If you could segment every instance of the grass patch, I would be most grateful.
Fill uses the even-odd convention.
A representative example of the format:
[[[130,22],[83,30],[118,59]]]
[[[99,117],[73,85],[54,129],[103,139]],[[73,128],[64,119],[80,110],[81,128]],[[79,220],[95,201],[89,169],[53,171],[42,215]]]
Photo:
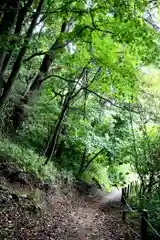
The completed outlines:
[[[13,142],[6,138],[1,137],[0,140],[0,156],[2,160],[3,161],[7,161],[7,163],[13,163],[20,167],[24,172],[28,172],[34,174],[40,179],[42,180],[51,178],[53,182],[54,181],[56,173],[56,169],[52,162],[47,163],[49,164],[44,165],[45,160],[47,160],[43,157],[41,157],[31,149],[25,147]]]

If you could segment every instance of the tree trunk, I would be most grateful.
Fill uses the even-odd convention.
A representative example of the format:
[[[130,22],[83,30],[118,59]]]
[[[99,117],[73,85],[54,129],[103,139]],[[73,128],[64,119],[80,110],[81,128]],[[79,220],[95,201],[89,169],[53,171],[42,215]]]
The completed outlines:
[[[1,2],[0,3],[0,18],[1,20],[5,11],[6,5],[7,3],[3,1]]]
[[[86,159],[86,156],[87,150],[85,146],[83,153],[80,166],[78,173],[78,175],[79,177],[82,173]]]
[[[57,142],[58,135],[60,131],[61,125],[62,123],[67,110],[68,110],[70,103],[71,98],[72,100],[72,92],[69,92],[65,99],[61,112],[55,126],[53,133],[51,135],[46,148],[44,155],[48,157],[47,158],[45,164],[49,163],[48,162],[52,157],[55,151],[55,147]]]
[[[55,157],[58,159],[60,159],[62,155],[63,151],[65,147],[65,143],[64,139],[60,139],[60,142],[56,144],[55,151]],[[63,126],[61,129],[61,135],[63,135],[63,137],[66,133],[66,127],[64,123]]]
[[[103,148],[98,152],[87,162],[86,166],[84,166],[84,167],[81,171],[82,173],[86,171],[86,170],[93,161],[94,160],[103,152],[104,148]]]
[[[3,63],[5,56],[5,47],[8,42],[8,38],[13,28],[16,18],[18,12],[19,4],[20,0],[8,0],[8,1],[5,8],[3,17],[0,24],[0,33],[2,45],[0,49],[0,71],[1,71]]]
[[[48,72],[55,58],[55,50],[60,49],[64,46],[63,45],[60,41],[60,36],[53,44],[50,48],[48,52],[44,57],[42,63],[40,67],[39,72],[28,87],[24,95],[21,99],[19,104],[18,107],[16,105],[15,107],[12,114],[11,118],[13,123],[12,124],[15,128],[13,129],[14,133],[20,126],[24,120],[25,113],[24,115],[25,110],[25,106],[32,97],[34,93],[40,89],[44,80],[43,80],[46,75]],[[63,23],[62,26],[61,33],[66,30],[65,29],[64,24],[66,25],[66,23]],[[14,119],[13,115],[17,117]],[[18,111],[16,115],[16,113],[17,109],[19,110]]]
[[[63,151],[65,147],[65,143],[64,140],[61,140],[59,144],[56,146],[55,155],[56,159],[60,159],[62,155]]]
[[[66,112],[68,109],[70,105],[70,101],[74,99],[78,94],[80,92],[81,88],[76,91],[76,89],[77,83],[75,84],[69,84],[69,90],[65,98],[61,112],[57,121],[55,125],[55,127],[53,133],[51,135],[49,140],[45,151],[44,154],[47,158],[45,162],[46,165],[51,158],[52,158],[53,154],[55,154],[55,148],[57,141],[58,135],[60,131],[62,122],[63,122]],[[99,155],[102,150],[92,158],[88,163],[88,164],[83,171],[87,168],[91,161],[92,161]],[[79,77],[80,80],[81,78],[85,72],[86,66],[82,71]]]
[[[33,0],[28,0],[24,7],[21,8],[18,14],[16,25],[14,33],[15,36],[19,36],[20,33],[22,28],[22,25],[24,21],[27,14],[28,9],[30,8],[33,2]],[[1,74],[4,74],[8,66],[10,60],[12,56],[13,51],[15,47],[15,45],[17,41],[15,40],[13,40],[10,44],[12,47],[11,51],[10,49],[4,60],[1,72],[3,73]]]
[[[3,108],[4,105],[6,101],[11,90],[13,84],[19,71],[24,57],[27,49],[28,47],[29,42],[32,36],[33,31],[36,24],[38,18],[41,12],[41,10],[43,6],[45,0],[40,0],[39,4],[35,13],[33,14],[32,21],[29,28],[25,38],[23,47],[22,47],[16,60],[14,64],[10,75],[7,82],[4,87],[3,93],[0,97],[0,113],[2,112]]]

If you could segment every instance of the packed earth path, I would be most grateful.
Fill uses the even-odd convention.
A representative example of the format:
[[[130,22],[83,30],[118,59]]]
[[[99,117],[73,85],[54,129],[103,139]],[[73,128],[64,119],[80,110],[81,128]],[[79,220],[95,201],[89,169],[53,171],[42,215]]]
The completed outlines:
[[[105,193],[101,194],[97,190],[97,194],[87,194],[79,193],[75,187],[62,183],[60,183],[46,190],[39,186],[32,185],[23,185],[19,182],[11,182],[5,177],[1,175],[0,180],[0,239],[7,240],[66,240],[64,239],[73,240],[92,240],[124,240],[139,239],[139,233],[137,229],[133,229],[132,223],[122,221],[122,207],[120,201],[121,192],[115,189],[110,193]]]

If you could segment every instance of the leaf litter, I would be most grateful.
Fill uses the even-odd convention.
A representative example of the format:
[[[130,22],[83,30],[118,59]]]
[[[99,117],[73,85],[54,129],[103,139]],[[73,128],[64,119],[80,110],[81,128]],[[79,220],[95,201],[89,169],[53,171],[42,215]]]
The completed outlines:
[[[124,223],[122,220],[122,207],[119,201],[114,201],[106,202],[102,199],[96,197],[82,196],[73,188],[65,184],[61,184],[53,187],[47,193],[43,190],[38,188],[33,185],[27,186],[15,183],[9,183],[7,179],[3,177],[0,177],[0,239],[5,240],[66,240],[64,239],[73,240],[119,240],[124,240],[139,239],[139,233],[137,229],[134,232],[130,223]]]

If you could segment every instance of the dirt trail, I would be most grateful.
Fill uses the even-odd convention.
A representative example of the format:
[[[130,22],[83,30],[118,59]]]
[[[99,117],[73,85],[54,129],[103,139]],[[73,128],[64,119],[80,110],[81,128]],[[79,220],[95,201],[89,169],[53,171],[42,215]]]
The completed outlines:
[[[123,223],[121,219],[122,209],[119,199],[121,195],[120,191],[116,190],[102,197],[84,196],[79,196],[77,192],[63,185],[55,187],[46,194],[41,190],[34,188],[30,189],[22,186],[19,184],[10,184],[3,178],[0,185],[0,239],[9,240],[75,240],[95,240],[124,240],[139,239],[136,232],[132,230],[132,228],[129,224]]]

